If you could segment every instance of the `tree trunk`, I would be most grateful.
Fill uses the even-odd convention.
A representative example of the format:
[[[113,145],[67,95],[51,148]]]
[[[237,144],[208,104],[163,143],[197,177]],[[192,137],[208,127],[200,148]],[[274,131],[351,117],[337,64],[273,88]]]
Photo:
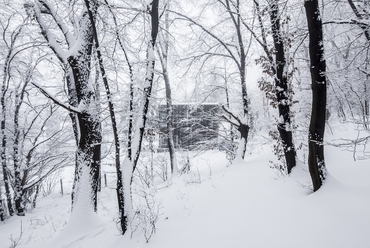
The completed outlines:
[[[149,105],[152,89],[154,74],[154,68],[155,64],[154,51],[158,30],[159,21],[158,18],[158,0],[153,0],[151,6],[151,11],[149,12],[151,16],[151,39],[149,42],[147,50],[147,64],[144,85],[143,105],[140,106],[138,113],[139,115],[136,124],[135,132],[132,125],[132,117],[129,121],[130,125],[128,134],[129,138],[128,143],[128,156],[125,158],[121,167],[124,197],[124,206],[121,208],[125,210],[124,215],[126,226],[123,227],[127,230],[128,228],[128,222],[132,217],[132,197],[131,186],[133,179],[133,174],[137,166],[140,155],[143,137],[147,119],[147,114],[149,109]],[[130,92],[131,96],[130,103],[130,115],[132,114],[133,94],[132,88],[130,86]]]
[[[170,158],[171,172],[173,175],[177,175],[178,173],[177,161],[176,158],[174,141],[173,128],[173,111],[172,104],[171,91],[169,82],[170,81],[165,79],[166,94],[166,98],[167,124],[167,140],[169,151]],[[168,79],[168,75],[164,77]],[[165,73],[164,70],[163,73]]]
[[[41,33],[56,56],[66,67],[65,71],[66,75],[68,92],[69,104],[78,109],[71,117],[76,140],[77,148],[76,155],[75,176],[72,194],[72,203],[73,209],[80,208],[79,214],[97,210],[97,196],[99,181],[101,153],[101,129],[99,108],[99,104],[90,77],[92,48],[93,44],[93,27],[86,7],[83,8],[81,14],[76,33],[78,32],[78,39],[69,31],[68,26],[49,4],[48,2],[39,0],[33,5],[35,17],[41,29]],[[43,14],[52,16],[61,32],[64,36],[66,44],[68,44],[68,50],[64,51],[59,45],[43,18]],[[91,0],[89,9],[95,19],[98,5],[97,1]]]
[[[240,133],[241,137],[239,147],[238,152],[242,159],[244,159],[248,138],[250,127],[247,125],[243,123],[240,123],[237,129]]]
[[[7,164],[6,148],[7,144],[6,127],[6,103],[5,101],[7,86],[9,83],[9,68],[14,45],[15,38],[17,37],[20,31],[14,35],[14,39],[9,50],[6,58],[4,63],[3,74],[3,79],[1,87],[1,93],[0,97],[1,107],[1,119],[0,123],[1,135],[1,151],[0,156],[4,182],[5,192],[8,211],[10,216],[14,216],[14,211],[12,201],[12,196],[10,190],[11,187]]]
[[[85,192],[81,192],[83,187],[89,187],[89,201],[83,204],[90,203],[94,211],[97,211],[97,196],[99,181],[100,168],[101,152],[100,154],[101,146],[101,138],[100,121],[95,114],[87,113],[77,114],[80,132],[80,138],[76,154],[76,172],[73,189],[73,206]]]
[[[21,100],[18,92],[16,89],[15,94],[15,101],[14,126],[14,131],[13,152],[14,174],[14,198],[16,213],[19,216],[24,216],[25,214],[24,210],[23,197],[23,193],[22,176],[21,174],[22,170],[20,162],[19,141],[20,136],[19,123],[19,111],[22,100]]]
[[[369,129],[370,121],[369,123],[370,117],[370,112],[369,114],[370,108],[370,103],[369,105],[370,97],[370,89],[369,91],[370,83],[370,75],[366,73],[365,77],[366,79],[364,83],[364,114],[363,112],[364,118],[364,125],[366,129]],[[367,54],[365,68],[366,72],[368,70],[369,58],[368,59],[369,54]]]
[[[141,107],[139,113],[139,117],[137,123],[137,128],[134,135],[137,135],[138,139],[137,146],[133,149],[132,158],[133,171],[135,171],[138,161],[140,154],[147,118],[147,113],[148,113],[151,94],[154,76],[155,61],[154,54],[155,45],[158,32],[159,25],[158,6],[158,0],[152,0],[152,7],[150,12],[151,18],[151,39],[148,45],[147,54],[147,63],[145,80],[144,85],[144,103]]]
[[[247,123],[242,123],[245,122],[249,114],[249,103],[247,90],[246,85],[246,65],[247,53],[244,46],[244,42],[242,34],[242,30],[241,28],[242,24],[240,12],[240,1],[238,0],[232,4],[230,0],[226,0],[225,2],[227,10],[234,25],[236,34],[237,35],[238,43],[239,62],[237,63],[239,68],[240,82],[242,97],[243,118],[239,121],[241,121],[240,125],[238,129],[241,137],[240,140],[238,152],[242,159],[244,159],[248,140],[248,136],[250,128]],[[231,10],[231,6],[234,6],[235,10]]]
[[[40,185],[42,183],[40,183],[38,184],[37,185],[35,190],[35,194],[34,197],[32,201],[32,208],[36,208],[37,200],[38,194],[39,196]]]
[[[116,187],[118,206],[119,210],[120,222],[121,231],[122,235],[126,233],[128,223],[126,218],[124,206],[125,206],[124,191],[122,179],[122,174],[120,158],[120,144],[116,119],[112,96],[108,82],[103,61],[103,58],[100,51],[100,47],[94,17],[90,7],[90,4],[88,0],[85,0],[85,3],[88,10],[90,21],[92,25],[96,51],[98,59],[100,71],[101,72],[104,85],[106,92],[108,103],[109,110],[111,121],[115,147],[115,165],[117,177],[117,189]],[[104,174],[105,180],[105,187],[106,185],[106,174]]]
[[[288,81],[285,72],[286,61],[285,58],[285,53],[283,39],[281,35],[280,18],[278,7],[278,0],[274,0],[270,2],[270,17],[272,33],[275,50],[275,80],[276,94],[278,106],[279,116],[278,125],[278,129],[283,146],[284,153],[287,167],[288,175],[296,164],[296,153],[293,141],[292,134],[292,129],[290,115],[290,102],[289,96]]]
[[[1,154],[1,163],[3,175],[5,191],[7,206],[10,217],[14,215],[13,205],[12,202],[12,198],[10,190],[10,184],[6,159],[6,147],[7,143],[5,131],[5,108],[2,108],[3,112],[2,111],[1,130],[2,135]],[[6,105],[4,104],[2,98],[2,104]]]
[[[309,33],[309,50],[310,58],[312,97],[312,108],[310,125],[309,130],[309,150],[308,165],[313,184],[313,190],[316,191],[322,186],[327,174],[324,157],[324,143],[323,145],[325,127],[326,105],[326,94],[327,90],[326,81],[326,63],[324,58],[323,35],[322,24],[318,2],[318,0],[306,0],[304,4],[305,7]]]
[[[11,193],[10,190],[10,183],[9,179],[8,170],[6,163],[6,159],[5,152],[2,151],[1,158],[2,156],[2,163],[3,175],[5,191],[7,207],[8,211],[10,216],[13,216],[14,214],[12,199]],[[3,149],[5,150],[4,147]]]
[[[169,30],[170,26],[169,19],[169,13],[167,10],[165,13],[165,29],[163,37],[163,44],[159,47],[161,47],[161,52],[159,57],[162,67],[162,72],[164,80],[165,85],[166,99],[166,112],[167,116],[166,121],[167,127],[167,131],[166,135],[170,158],[171,172],[174,176],[178,174],[178,170],[176,157],[175,150],[173,130],[173,116],[172,97],[171,88],[168,70],[168,63],[169,41]],[[169,8],[169,6],[166,7]]]
[[[5,219],[4,208],[2,199],[0,197],[0,221],[4,221]],[[0,189],[0,193],[1,195],[1,191]]]
[[[81,179],[82,176],[88,177],[91,190],[90,195],[94,211],[97,211],[97,196],[99,181],[101,153],[101,128],[98,110],[99,109],[95,94],[90,84],[89,80],[91,64],[90,57],[91,57],[93,40],[93,33],[88,14],[84,13],[83,18],[81,22],[84,28],[83,44],[78,54],[69,57],[68,60],[70,66],[73,74],[73,79],[77,95],[78,104],[84,106],[82,113],[77,113],[77,120],[79,133],[79,137],[76,156],[76,172],[73,190],[73,198],[80,189]],[[90,173],[87,175],[82,175],[82,173]]]

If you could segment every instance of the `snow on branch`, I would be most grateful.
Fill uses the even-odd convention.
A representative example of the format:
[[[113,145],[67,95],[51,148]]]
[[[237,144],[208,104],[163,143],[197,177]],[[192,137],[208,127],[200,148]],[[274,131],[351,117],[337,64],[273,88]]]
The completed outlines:
[[[83,113],[79,109],[74,107],[67,104],[62,103],[61,101],[56,98],[50,93],[37,83],[33,82],[31,83],[43,94],[48,98],[50,99],[56,104],[71,112],[79,114]]]
[[[68,27],[63,20],[56,12],[55,8],[46,1],[44,0],[38,0],[47,11],[47,14],[50,14],[53,18],[55,22],[56,23],[63,34],[65,38],[68,45],[69,46],[74,45],[72,44],[76,41],[75,40],[72,34],[69,30]],[[44,13],[44,12],[45,11],[41,12]]]
[[[168,10],[168,12],[175,14],[179,16],[192,23],[200,28],[206,33],[221,44],[229,54],[230,56],[235,62],[240,69],[241,66],[238,60],[235,56],[233,52],[231,50],[228,44],[227,44],[209,30],[201,24],[197,22],[191,18],[178,12],[172,10]]]
[[[36,18],[37,21],[40,27],[41,31],[42,34],[47,41],[49,46],[53,51],[58,58],[62,63],[66,63],[66,54],[63,50],[59,45],[54,36],[50,31],[41,15],[41,14],[45,12],[40,8],[45,6],[44,5],[40,6],[42,3],[38,1],[34,4],[32,3],[28,3],[24,5],[30,15],[32,14],[34,18]],[[66,26],[62,28],[66,29]],[[62,30],[63,34],[65,30],[64,31]],[[62,24],[58,24],[58,26],[60,25]]]
[[[323,22],[323,24],[346,24],[357,25],[361,27],[362,28],[368,28],[370,25],[370,23],[362,20],[348,19],[350,20],[335,20]]]

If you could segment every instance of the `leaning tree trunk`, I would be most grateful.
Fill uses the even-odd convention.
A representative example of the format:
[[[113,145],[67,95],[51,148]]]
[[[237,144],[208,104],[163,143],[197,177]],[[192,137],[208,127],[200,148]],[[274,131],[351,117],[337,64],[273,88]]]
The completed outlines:
[[[309,148],[308,165],[313,184],[313,190],[316,191],[322,186],[327,174],[324,157],[324,145],[323,143],[324,139],[326,107],[326,94],[327,90],[326,79],[326,63],[324,58],[323,35],[322,24],[318,2],[318,0],[306,0],[304,5],[305,7],[309,33],[309,50],[310,58],[312,97],[312,108],[310,125],[309,130]]]
[[[283,38],[281,34],[280,19],[278,8],[278,0],[274,0],[270,2],[270,17],[272,33],[275,50],[275,76],[276,96],[278,105],[279,117],[278,125],[278,129],[282,143],[287,167],[288,175],[296,164],[296,153],[293,141],[292,132],[292,128],[290,114],[290,101],[289,96],[288,81],[285,72],[286,63],[284,45]]]

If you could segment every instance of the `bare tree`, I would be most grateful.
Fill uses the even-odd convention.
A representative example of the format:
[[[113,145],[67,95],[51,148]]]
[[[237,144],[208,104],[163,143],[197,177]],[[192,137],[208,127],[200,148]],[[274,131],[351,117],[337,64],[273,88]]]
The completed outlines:
[[[166,135],[169,152],[170,157],[171,171],[173,175],[178,175],[178,170],[175,150],[173,129],[174,129],[173,117],[172,94],[171,89],[170,78],[168,68],[168,63],[170,36],[170,26],[169,13],[168,9],[170,8],[169,2],[168,0],[164,16],[164,27],[162,27],[160,34],[160,40],[158,43],[158,52],[161,65],[162,69],[162,74],[165,85],[166,107],[166,112],[167,116],[166,119],[167,131]]]
[[[312,105],[311,118],[309,130],[309,139],[308,137],[309,146],[308,165],[313,184],[313,190],[316,191],[321,187],[327,175],[324,156],[324,136],[326,116],[326,94],[327,90],[326,79],[326,62],[324,56],[323,37],[322,22],[319,5],[317,0],[306,0],[304,4],[306,12],[309,36],[309,45],[310,63],[311,77],[312,99]]]
[[[369,44],[370,38],[369,27],[369,15],[370,5],[365,1],[359,1],[347,0],[347,3],[343,2],[340,6],[339,11],[333,12],[338,14],[327,18],[323,17],[323,24],[329,26],[327,35],[330,40],[330,46],[335,57],[333,60],[332,66],[328,66],[328,80],[332,89],[335,93],[339,107],[340,114],[344,119],[347,115],[343,110],[346,104],[352,118],[360,117],[365,129],[369,128],[370,119],[369,110],[370,112],[369,81]],[[344,85],[336,82],[339,78],[343,78],[343,73],[337,73],[338,70],[345,71],[346,75],[344,76],[353,80],[345,80]],[[335,66],[335,73],[331,73],[332,67]],[[328,61],[334,56],[329,56]],[[325,8],[330,8],[330,5]]]
[[[37,1],[33,4],[27,4],[28,9],[31,10],[48,45],[65,69],[68,93],[68,105],[62,103],[50,94],[45,94],[57,103],[71,112],[71,117],[75,134],[77,149],[76,156],[75,177],[72,196],[72,202],[74,207],[82,207],[93,211],[97,211],[97,194],[100,176],[101,136],[101,132],[99,106],[94,88],[90,79],[91,62],[91,58],[93,43],[93,30],[88,11],[85,5],[80,6],[81,10],[77,23],[67,24],[63,18],[58,14],[57,10],[52,4],[47,1]],[[63,36],[56,37],[56,35],[46,21],[46,17],[55,24],[59,31]],[[94,18],[97,12],[98,4],[96,1],[90,1],[90,10]],[[70,27],[75,24],[75,30],[74,34],[70,32]],[[89,195],[88,199],[83,200],[83,195]],[[42,90],[42,86],[38,85],[38,88]],[[76,15],[70,19],[75,19]]]
[[[32,75],[35,67],[31,65],[26,72],[24,83],[20,82],[18,86],[16,87],[14,91],[15,105],[13,123],[14,136],[13,141],[13,150],[12,155],[14,167],[14,186],[13,186],[15,206],[16,211],[18,216],[24,216],[25,212],[23,199],[23,193],[24,191],[23,186],[21,162],[21,131],[19,121],[20,115],[20,111],[24,98],[26,91],[26,87],[31,83]]]
[[[288,175],[296,164],[296,153],[293,141],[293,136],[291,118],[292,114],[290,108],[292,104],[292,90],[289,81],[291,78],[288,67],[287,50],[286,45],[288,37],[284,37],[282,30],[282,18],[283,14],[280,8],[281,3],[277,0],[269,0],[267,8],[270,21],[270,25],[267,29],[263,20],[263,11],[258,0],[254,0],[254,5],[256,12],[258,23],[261,35],[259,37],[257,34],[246,22],[242,22],[251,32],[258,44],[262,47],[265,55],[256,61],[262,65],[264,72],[274,80],[274,84],[262,79],[259,83],[259,87],[265,92],[268,99],[272,101],[272,106],[278,109],[279,116],[277,123],[277,128],[279,135],[278,142],[281,142],[285,159],[286,168]],[[273,48],[270,47],[268,43],[268,33],[271,33],[272,37]]]
[[[241,116],[237,118],[238,114],[233,114],[241,123],[228,119],[225,115],[227,121],[232,125],[238,125],[237,129],[240,135],[240,139],[238,151],[238,156],[244,159],[250,127],[249,118],[249,102],[246,85],[246,74],[247,56],[249,52],[250,44],[245,36],[246,31],[243,24],[242,17],[242,5],[239,0],[218,0],[214,2],[225,11],[228,17],[227,19],[230,23],[231,28],[226,31],[232,31],[232,37],[224,37],[216,33],[217,28],[224,24],[224,21],[215,25],[208,27],[196,20],[178,12],[170,10],[170,12],[175,13],[180,18],[201,29],[204,35],[215,44],[209,45],[207,39],[200,39],[208,49],[199,56],[190,56],[195,60],[199,60],[200,58],[204,58],[204,63],[211,57],[220,57],[232,62],[235,65],[239,79],[239,89],[241,93]]]
[[[127,218],[125,215],[125,199],[123,182],[121,166],[120,153],[120,143],[118,134],[118,130],[112,95],[108,81],[108,77],[105,68],[102,55],[100,49],[101,49],[95,23],[94,16],[90,8],[90,4],[88,0],[85,0],[85,4],[87,8],[90,20],[92,24],[94,40],[100,71],[102,76],[103,82],[106,92],[110,117],[111,119],[112,130],[114,138],[115,156],[115,165],[117,176],[117,198],[119,211],[121,232],[124,234],[126,230],[127,226]],[[117,38],[119,39],[119,35]]]
[[[14,60],[15,56],[24,48],[16,44],[16,43],[22,30],[24,23],[22,23],[14,29],[12,31],[12,25],[13,21],[17,22],[14,14],[2,21],[1,26],[4,27],[2,31],[3,42],[5,47],[6,55],[2,72],[1,95],[0,94],[1,110],[0,124],[1,132],[1,164],[2,168],[7,206],[9,214],[11,217],[14,213],[12,199],[11,188],[9,175],[9,169],[7,163],[7,136],[6,132],[7,108],[6,100],[7,96],[7,93],[11,79],[11,65]]]
[[[143,141],[144,133],[148,117],[149,104],[152,91],[154,77],[155,57],[155,53],[156,41],[159,27],[158,0],[154,0],[145,4],[146,8],[145,13],[147,13],[149,17],[149,21],[151,25],[149,43],[148,41],[146,52],[146,68],[141,99],[137,102],[141,103],[135,111],[137,113],[135,121],[134,118],[134,85],[132,65],[129,61],[125,48],[117,30],[116,36],[125,56],[130,72],[130,82],[129,123],[128,134],[127,155],[121,165],[120,170],[123,174],[117,175],[123,184],[122,191],[117,193],[124,193],[118,203],[121,204],[120,209],[120,219],[121,233],[125,234],[129,227],[129,221],[133,218],[132,209],[132,197],[131,186],[133,179],[133,174],[137,167]],[[115,17],[113,17],[115,22],[117,23]]]

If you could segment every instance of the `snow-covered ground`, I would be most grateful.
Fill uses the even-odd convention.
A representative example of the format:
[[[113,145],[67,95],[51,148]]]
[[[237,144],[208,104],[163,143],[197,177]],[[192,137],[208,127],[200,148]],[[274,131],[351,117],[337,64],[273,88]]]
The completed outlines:
[[[135,231],[124,236],[120,236],[116,224],[117,217],[113,174],[108,174],[108,187],[103,185],[99,200],[99,211],[98,215],[68,223],[70,212],[70,189],[73,173],[73,168],[66,169],[62,175],[66,187],[62,197],[57,186],[53,193],[39,200],[37,207],[23,217],[13,217],[0,224],[0,248],[7,248],[20,238],[17,247],[27,247],[116,248],[120,247],[143,248],[203,248],[207,247],[218,248],[273,247],[296,248],[312,247],[319,248],[366,248],[370,247],[370,160],[353,160],[353,151],[333,146],[326,146],[326,159],[329,176],[323,187],[317,193],[312,193],[310,186],[310,178],[305,164],[301,161],[290,176],[284,177],[271,168],[269,161],[275,160],[268,143],[262,146],[251,142],[245,161],[239,161],[228,167],[225,155],[218,151],[210,151],[191,159],[191,172],[173,180],[169,186],[165,183],[157,184],[156,190],[135,190],[137,206],[148,203],[152,210],[147,216],[157,217],[156,230],[147,244],[145,236],[150,237],[150,225],[141,225]],[[327,135],[327,142],[332,143],[341,143],[340,138],[357,138],[356,133],[349,129],[338,130],[335,135]],[[358,149],[356,154],[359,158],[364,150]],[[141,223],[149,223],[149,220],[141,219]],[[137,221],[131,225],[135,230]],[[148,211],[143,206],[142,211]]]

